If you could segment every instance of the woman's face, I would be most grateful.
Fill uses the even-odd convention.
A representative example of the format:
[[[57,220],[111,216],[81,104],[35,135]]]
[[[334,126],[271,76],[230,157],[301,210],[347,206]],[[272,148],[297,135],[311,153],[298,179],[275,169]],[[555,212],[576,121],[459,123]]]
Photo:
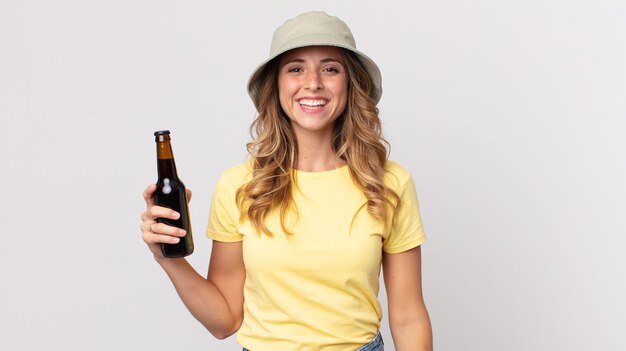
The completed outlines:
[[[344,112],[347,103],[348,91],[348,79],[344,61],[339,48],[326,46],[311,46],[292,50],[282,55],[279,67],[278,83],[279,97],[282,109],[290,119],[296,135],[303,135],[303,133],[327,133],[331,136],[335,120]]]

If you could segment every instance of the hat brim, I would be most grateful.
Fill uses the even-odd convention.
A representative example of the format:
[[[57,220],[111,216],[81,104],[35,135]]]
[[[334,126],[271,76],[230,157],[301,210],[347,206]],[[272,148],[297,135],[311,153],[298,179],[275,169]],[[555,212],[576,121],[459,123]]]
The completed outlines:
[[[286,52],[294,49],[311,46],[332,46],[342,48],[355,53],[357,57],[368,73],[372,82],[372,90],[369,95],[377,105],[382,95],[382,79],[380,71],[378,67],[371,58],[359,51],[351,47],[336,42],[328,41],[315,41],[309,36],[300,36],[286,43],[267,59],[258,66],[248,80],[248,93],[258,111],[258,95],[260,88],[260,81],[261,75],[268,63],[277,57]]]

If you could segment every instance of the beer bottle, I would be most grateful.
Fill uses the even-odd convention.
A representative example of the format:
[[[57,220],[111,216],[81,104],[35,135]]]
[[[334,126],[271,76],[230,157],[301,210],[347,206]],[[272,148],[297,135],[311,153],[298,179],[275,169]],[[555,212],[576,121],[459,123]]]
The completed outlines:
[[[158,175],[157,188],[154,194],[155,203],[159,206],[166,207],[176,211],[180,214],[179,219],[175,220],[164,218],[157,218],[157,222],[180,228],[186,230],[186,235],[180,238],[179,242],[175,244],[161,244],[161,250],[164,256],[170,258],[178,258],[190,255],[194,249],[187,197],[186,194],[186,189],[183,183],[178,177],[170,140],[170,132],[166,130],[154,132],[157,151],[157,163]]]

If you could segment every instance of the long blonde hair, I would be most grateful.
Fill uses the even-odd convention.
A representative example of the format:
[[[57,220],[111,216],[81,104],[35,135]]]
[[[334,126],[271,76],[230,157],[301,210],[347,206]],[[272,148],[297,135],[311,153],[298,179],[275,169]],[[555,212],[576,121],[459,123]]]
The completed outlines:
[[[280,56],[269,63],[261,74],[261,84],[258,101],[258,114],[250,129],[253,140],[246,145],[252,159],[252,179],[237,190],[237,201],[241,214],[240,220],[249,219],[255,231],[273,236],[263,221],[271,209],[279,209],[282,230],[286,233],[291,233],[285,224],[289,210],[295,210],[292,195],[295,178],[293,172],[295,168],[298,152],[296,138],[289,119],[281,108],[278,92],[278,77]],[[340,49],[346,67],[348,79],[348,100],[345,110],[335,122],[332,146],[338,157],[345,160],[355,184],[361,188],[367,200],[366,206],[369,213],[387,225],[393,225],[400,202],[399,196],[391,189],[385,185],[383,180],[389,145],[382,136],[381,125],[376,105],[370,96],[372,85],[369,75],[356,56],[348,50]]]

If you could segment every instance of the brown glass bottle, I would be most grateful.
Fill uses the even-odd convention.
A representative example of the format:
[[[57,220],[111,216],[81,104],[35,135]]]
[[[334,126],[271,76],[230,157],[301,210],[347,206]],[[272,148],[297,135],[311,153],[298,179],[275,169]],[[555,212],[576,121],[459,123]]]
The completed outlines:
[[[194,251],[193,239],[186,193],[186,189],[183,183],[178,177],[170,140],[170,132],[166,130],[154,132],[157,150],[157,165],[158,173],[157,188],[154,194],[155,203],[159,206],[166,207],[174,210],[180,214],[179,219],[175,220],[163,218],[157,218],[157,222],[181,228],[186,230],[186,234],[177,244],[161,244],[161,249],[164,256],[170,258],[178,258],[190,255]]]

